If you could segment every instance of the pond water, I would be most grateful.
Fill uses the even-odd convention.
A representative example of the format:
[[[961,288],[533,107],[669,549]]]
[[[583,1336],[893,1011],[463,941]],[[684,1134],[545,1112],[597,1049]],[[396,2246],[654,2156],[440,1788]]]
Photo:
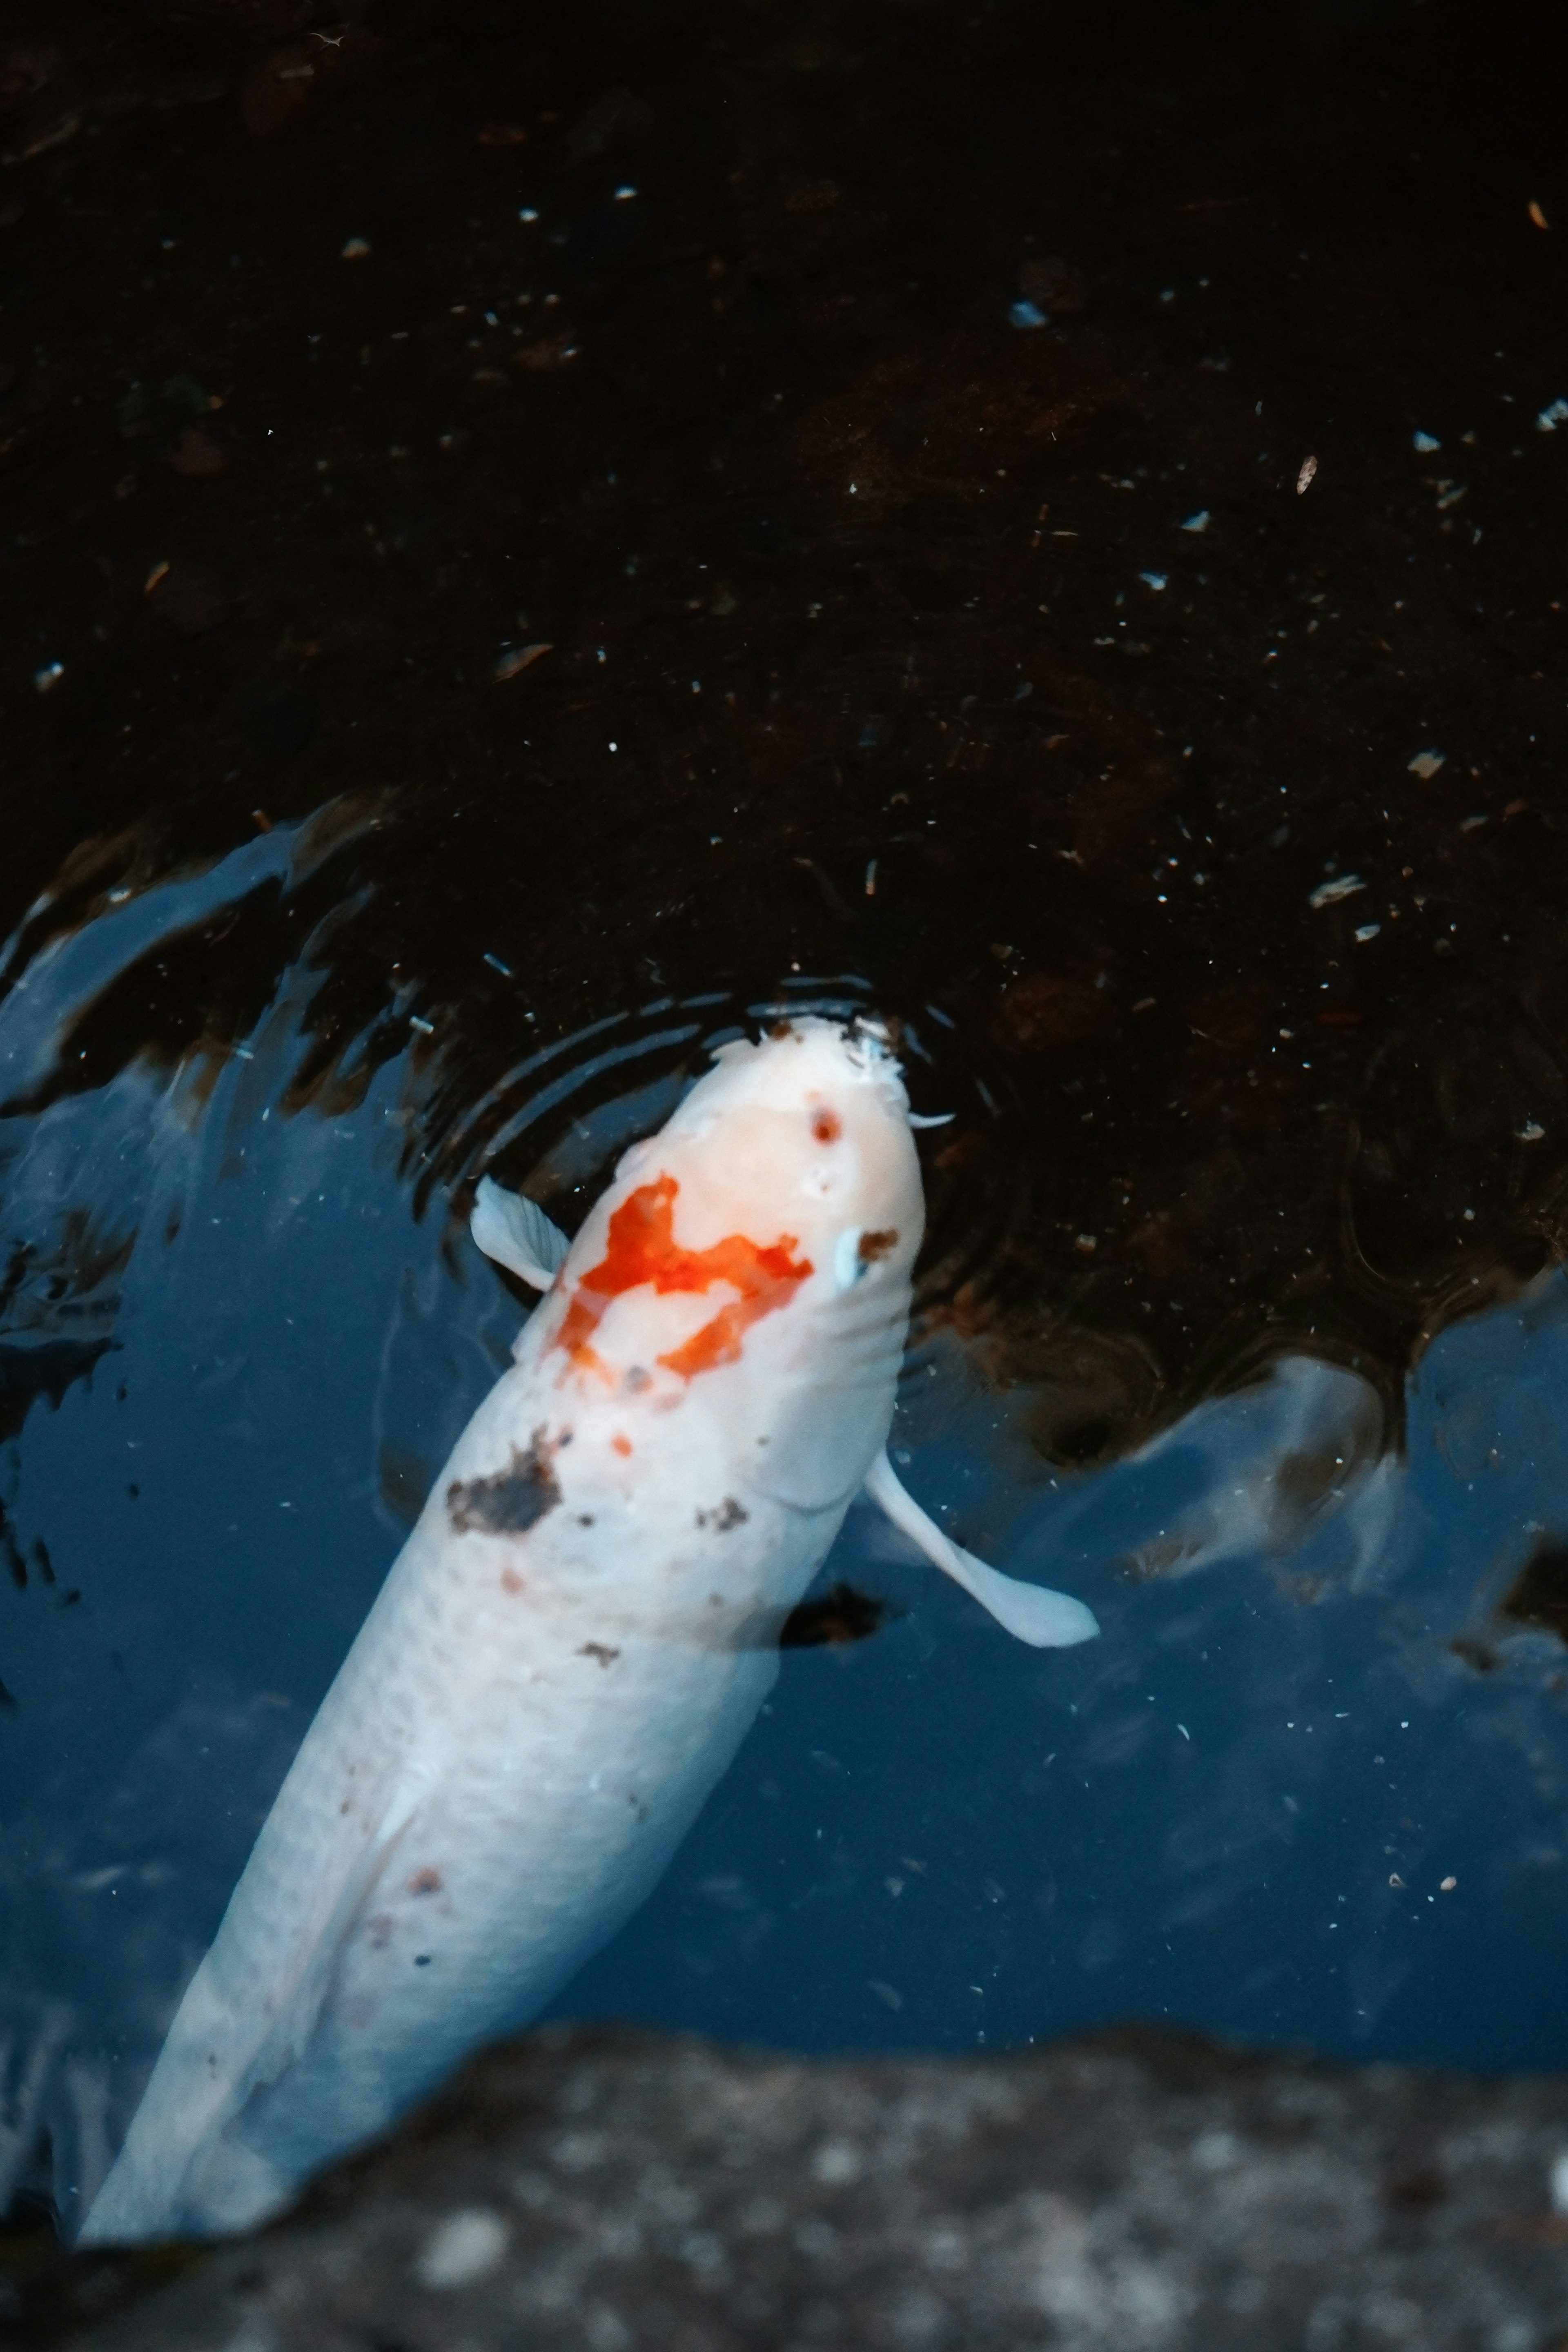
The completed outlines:
[[[930,1221],[891,1449],[908,1487],[968,1548],[1091,1604],[1101,1638],[1071,1653],[1027,1651],[858,1507],[789,1636],[774,1696],[654,1895],[554,2006],[802,2049],[1000,2049],[1134,2017],[1351,2056],[1502,2068],[1568,2065],[1559,1982],[1568,1917],[1568,1108],[1563,812],[1568,212],[1550,82],[1485,49],[1458,5],[1213,8],[619,7],[545,26],[501,5],[144,5],[112,27],[61,1],[45,31],[0,40],[0,458],[8,467],[0,978],[0,2210],[78,2226],[290,1759],[451,1444],[504,1364],[532,1296],[478,1253],[466,1220],[487,1170],[575,1231],[626,1145],[663,1123],[718,1044],[795,1008],[890,1022],[917,1111]]]
[[[1013,1571],[1081,1593],[1100,1618],[1100,1640],[1065,1654],[1017,1646],[867,1509],[854,1512],[819,1579],[830,1635],[790,1643],[773,1699],[652,1901],[559,1998],[559,2014],[618,2016],[806,2048],[1006,2046],[1137,2015],[1343,2053],[1541,2066],[1568,2060],[1553,1979],[1563,1925],[1568,1494],[1568,1279],[1548,1271],[1509,1303],[1449,1327],[1422,1355],[1394,1420],[1378,1386],[1345,1363],[1290,1351],[1245,1366],[1142,1445],[1101,1468],[1047,1465],[1030,1435],[1037,1392],[986,1379],[983,1359],[928,1310],[906,1369],[891,1447],[913,1490],[953,1533]],[[520,1297],[468,1238],[459,1209],[489,1163],[574,1224],[627,1142],[662,1122],[717,1043],[773,1015],[721,989],[626,1010],[529,1052],[431,1146],[440,1053],[432,1043],[299,1099],[326,949],[353,895],[317,918],[268,1009],[222,1062],[130,1060],[106,1085],[65,1092],[0,1129],[8,1272],[3,1533],[8,1575],[0,2014],[19,2178],[47,2128],[67,2221],[100,2173],[296,1747],[447,1450],[508,1359]],[[306,910],[374,820],[333,809],[177,879],[110,889],[32,955],[16,940],[0,1048],[13,1094],[59,1085],[85,1017],[133,971],[244,916]],[[905,1030],[917,1101],[973,1095],[962,1034],[923,1010]],[[799,975],[784,1002],[849,1015],[867,999],[863,979]]]

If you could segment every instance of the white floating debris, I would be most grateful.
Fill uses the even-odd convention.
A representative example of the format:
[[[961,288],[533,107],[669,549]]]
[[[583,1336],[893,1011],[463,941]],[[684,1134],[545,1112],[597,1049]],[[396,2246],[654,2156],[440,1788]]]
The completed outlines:
[[[1152,571],[1142,571],[1137,576],[1155,593],[1163,592],[1166,587],[1168,575]]]
[[[1010,305],[1007,315],[1010,323],[1016,330],[1029,331],[1042,328],[1047,323],[1047,315],[1029,300],[1020,297]]]
[[[890,1985],[879,1980],[868,1980],[868,1988],[884,2005],[894,2012],[900,2011],[903,2005],[903,1995]]]
[[[1297,495],[1304,495],[1318,471],[1318,461],[1315,456],[1310,454],[1303,459],[1296,482]]]
[[[492,675],[496,682],[504,682],[519,675],[554,648],[551,643],[542,642],[504,651],[497,659]]]
[[[1359,927],[1355,929],[1354,937],[1358,943],[1365,943],[1379,935],[1381,929],[1381,923],[1373,922]]]
[[[511,968],[494,953],[487,950],[483,955],[483,961],[503,977],[510,979],[514,976]]]
[[[448,2215],[434,2231],[416,2264],[416,2275],[420,2284],[430,2291],[448,2291],[470,2284],[494,2269],[503,2259],[510,2235],[507,2223],[500,2214],[486,2208],[468,2208]]]
[[[1516,1139],[1523,1142],[1531,1143],[1542,1139],[1545,1133],[1544,1128],[1535,1119],[1531,1118],[1527,1120],[1521,1129],[1516,1131]]]
[[[1413,434],[1412,439],[1413,446],[1416,452],[1423,454],[1430,454],[1438,450],[1442,445],[1438,438],[1417,428]]]
[[[1407,763],[1407,771],[1423,782],[1430,781],[1446,763],[1447,753],[1434,747],[1428,747],[1417,752]]]
[[[1568,2213],[1568,2151],[1563,2151],[1554,2158],[1550,2168],[1549,2180],[1551,2200],[1553,2211],[1560,2214]]]
[[[434,1034],[434,1024],[419,1015],[410,1015],[410,1026],[425,1034],[429,1035]]]
[[[1536,418],[1536,428],[1542,432],[1552,432],[1560,425],[1568,425],[1568,399],[1556,398],[1539,413]]]
[[[1444,1877],[1440,1883],[1440,1891],[1449,1893],[1457,1890],[1458,1883],[1457,1876],[1451,1874]]]
[[[341,256],[345,260],[354,260],[368,257],[373,250],[369,240],[360,236],[350,236],[342,247]]]
[[[63,679],[65,671],[63,663],[56,660],[40,667],[33,673],[33,682],[35,688],[39,695],[50,693]]]
[[[1337,903],[1363,890],[1366,886],[1359,875],[1350,874],[1334,877],[1321,884],[1310,894],[1309,904],[1314,910]]]
[[[537,222],[540,216],[537,209],[531,206],[524,206],[520,208],[518,216],[521,222],[526,224],[532,224]]]
[[[617,202],[626,202],[635,200],[638,194],[637,187],[630,184],[623,184],[614,190],[614,200]]]
[[[1182,521],[1180,527],[1184,532],[1200,533],[1206,531],[1211,518],[1209,510],[1205,509],[1197,511]]]

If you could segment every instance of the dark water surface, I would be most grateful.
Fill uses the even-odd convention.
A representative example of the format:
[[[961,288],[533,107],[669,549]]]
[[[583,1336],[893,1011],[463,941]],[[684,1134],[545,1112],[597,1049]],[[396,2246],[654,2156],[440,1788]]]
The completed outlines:
[[[895,1019],[917,1110],[957,1115],[923,1142],[931,1226],[893,1451],[910,1487],[975,1550],[1087,1598],[1104,1638],[1071,1654],[1024,1651],[858,1511],[823,1575],[845,1641],[789,1649],[775,1697],[654,1899],[559,2004],[802,2047],[1006,2045],[1135,2014],[1342,2053],[1504,2067],[1568,2064],[1568,1288],[1564,750],[1568,750],[1568,217],[1554,20],[1522,8],[1501,33],[1458,5],[526,8],[208,0],[102,10],[0,7],[0,2189],[79,2220],[292,1753],[449,1445],[502,1365],[528,1299],[467,1238],[474,1180],[488,1167],[574,1229],[625,1144],[664,1120],[715,1041],[788,1001]]]

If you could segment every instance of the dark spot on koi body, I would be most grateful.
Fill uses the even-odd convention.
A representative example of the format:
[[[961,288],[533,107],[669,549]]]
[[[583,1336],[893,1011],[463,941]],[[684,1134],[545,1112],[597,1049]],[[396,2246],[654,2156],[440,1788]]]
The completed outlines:
[[[443,1882],[439,1873],[435,1867],[426,1866],[418,1870],[408,1882],[407,1892],[417,1898],[442,1892]]]
[[[613,1647],[595,1642],[590,1642],[581,1646],[576,1654],[595,1658],[602,1668],[607,1668],[620,1654],[618,1648]]]
[[[524,1534],[562,1501],[562,1494],[542,1426],[536,1430],[526,1452],[512,1447],[510,1466],[488,1477],[452,1482],[447,1490],[447,1504],[450,1524],[457,1534],[476,1531],[498,1535]]]
[[[697,1510],[695,1522],[699,1528],[711,1527],[715,1532],[724,1533],[747,1521],[750,1514],[733,1496],[727,1496],[712,1510]]]
[[[431,1955],[426,1954],[414,1957],[414,1966],[420,1968],[427,1967],[431,1961]]]
[[[786,1618],[778,1636],[780,1648],[847,1644],[868,1638],[878,1631],[889,1614],[886,1601],[860,1592],[842,1580],[825,1594],[799,1604]]]
[[[509,1567],[502,1571],[500,1580],[504,1591],[514,1595],[520,1593],[525,1589],[524,1580],[514,1570]]]
[[[584,1528],[592,1527],[595,1523],[594,1515],[586,1514],[580,1514],[578,1519],[578,1524]]]
[[[625,1387],[629,1392],[639,1393],[652,1384],[652,1375],[644,1366],[632,1366],[625,1377]]]
[[[821,1108],[813,1116],[812,1128],[813,1137],[818,1143],[826,1144],[837,1141],[842,1134],[842,1124],[837,1113],[827,1108]]]
[[[861,1263],[866,1265],[876,1264],[891,1253],[898,1244],[900,1236],[896,1228],[862,1232],[858,1247],[858,1255]]]
[[[381,1914],[372,1916],[367,1923],[369,1940],[373,1949],[381,1950],[390,1942],[394,1929],[394,1922],[390,1915]]]

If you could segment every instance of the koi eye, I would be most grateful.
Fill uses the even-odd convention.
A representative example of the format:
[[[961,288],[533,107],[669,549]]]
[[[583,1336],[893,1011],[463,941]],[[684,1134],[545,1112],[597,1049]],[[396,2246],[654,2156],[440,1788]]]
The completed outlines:
[[[868,1262],[862,1251],[862,1230],[856,1226],[841,1232],[834,1249],[833,1270],[836,1287],[842,1292],[855,1286],[868,1271]]]
[[[813,1137],[818,1143],[826,1144],[837,1141],[842,1132],[842,1126],[838,1115],[830,1109],[821,1108],[815,1113],[812,1123]]]

